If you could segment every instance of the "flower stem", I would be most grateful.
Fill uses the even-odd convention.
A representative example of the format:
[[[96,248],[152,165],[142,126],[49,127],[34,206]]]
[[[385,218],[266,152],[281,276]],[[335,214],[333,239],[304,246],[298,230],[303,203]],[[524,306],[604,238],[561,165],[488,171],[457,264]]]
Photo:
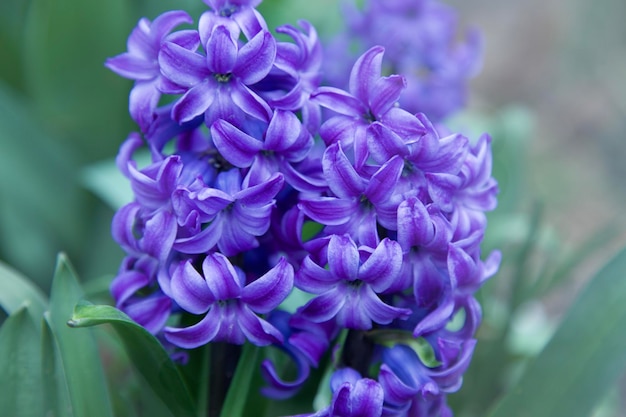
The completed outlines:
[[[236,369],[239,358],[241,354],[241,346],[220,342],[212,343],[210,357],[209,391],[208,395],[209,401],[207,412],[207,417],[219,417],[230,385]]]

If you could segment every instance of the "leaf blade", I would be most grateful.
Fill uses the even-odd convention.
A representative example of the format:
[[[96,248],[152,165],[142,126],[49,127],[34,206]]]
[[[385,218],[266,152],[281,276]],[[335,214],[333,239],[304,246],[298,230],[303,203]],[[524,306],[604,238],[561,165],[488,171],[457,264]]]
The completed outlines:
[[[246,403],[245,399],[247,398],[255,372],[259,370],[259,347],[247,342],[243,348],[242,354],[237,365],[237,367],[220,414],[221,417],[242,417]]]
[[[167,407],[177,416],[195,416],[195,409],[192,398],[178,370],[168,354],[156,338],[122,312],[111,306],[103,305],[95,305],[81,301],[76,306],[69,324],[73,327],[88,327],[103,324],[111,324],[124,343],[126,350],[134,365]]]
[[[0,329],[0,384],[3,388],[0,397],[0,409],[4,415],[10,416],[37,417],[43,415],[42,403],[33,398],[32,393],[41,392],[42,386],[41,382],[40,339],[38,329],[29,317],[28,307],[24,306],[15,311],[5,322]]]
[[[48,302],[45,295],[40,289],[21,274],[0,261],[0,307],[10,315],[19,309],[25,304],[29,305],[27,311],[35,324],[40,323],[43,313],[46,308]]]
[[[626,306],[623,301],[626,297],[626,249],[622,249],[596,276],[588,285],[570,309],[553,337],[545,348],[529,366],[519,382],[496,406],[488,416],[493,417],[584,417],[589,415],[593,408],[626,369],[626,339],[623,332],[623,324],[626,319]]]
[[[103,417],[113,417],[105,376],[100,359],[97,345],[92,333],[87,331],[78,332],[68,327],[67,322],[72,314],[72,307],[84,296],[75,274],[65,255],[61,254],[58,258],[57,265],[52,285],[49,314],[49,325],[57,342],[69,390],[72,409],[78,416]]]

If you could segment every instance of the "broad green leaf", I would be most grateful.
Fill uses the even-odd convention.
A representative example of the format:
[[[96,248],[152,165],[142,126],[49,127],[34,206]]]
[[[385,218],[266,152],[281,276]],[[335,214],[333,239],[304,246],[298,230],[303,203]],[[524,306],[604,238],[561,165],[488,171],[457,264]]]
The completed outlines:
[[[42,391],[41,373],[40,336],[35,324],[29,317],[28,307],[23,307],[18,309],[8,318],[0,329],[0,386],[2,390],[0,397],[0,409],[3,415],[8,416],[31,417],[39,417],[43,415],[42,403],[38,394]]]
[[[154,391],[176,417],[195,416],[195,408],[185,383],[178,370],[161,344],[156,338],[122,312],[111,306],[90,304],[85,302],[80,302],[76,306],[69,324],[73,327],[86,327],[104,324],[112,325],[120,337],[125,346],[127,352],[134,365]]]
[[[82,182],[85,186],[113,209],[116,210],[133,201],[134,195],[130,186],[130,182],[119,170],[114,159],[108,159],[87,166],[82,172]],[[133,159],[137,162],[137,167],[143,167],[151,163],[151,156],[149,151],[144,149],[136,152]]]
[[[64,248],[71,252],[81,250],[78,243],[81,239],[85,208],[75,176],[76,162],[73,151],[59,143],[53,135],[34,118],[32,109],[24,98],[12,91],[0,79],[0,179],[0,212],[0,256],[30,277],[44,288],[48,288],[50,284],[50,275],[49,271],[53,269],[58,248]]]
[[[498,404],[489,416],[496,417],[587,417],[626,369],[626,335],[624,328],[626,317],[626,250],[624,249],[602,269],[583,291],[567,313],[552,339],[535,360],[531,362],[520,380]]]
[[[221,417],[242,417],[246,403],[245,399],[248,397],[251,387],[251,383],[255,373],[259,371],[259,347],[250,343],[244,345],[242,354],[237,365],[236,371],[230,385],[221,413]]]
[[[74,415],[70,398],[70,394],[62,357],[61,358],[60,349],[52,330],[49,311],[43,317],[42,336],[42,376],[43,386],[42,395],[46,416],[65,417],[73,417]]]
[[[264,16],[271,30],[277,26],[289,23],[295,25],[301,19],[305,19],[313,24],[322,38],[326,38],[330,34],[334,33],[343,25],[342,21],[343,17],[340,11],[340,3],[335,0],[319,0],[314,2],[306,0],[271,0],[263,2],[259,5],[258,9]]]
[[[26,304],[28,306],[27,310],[36,326],[40,323],[45,309],[48,302],[45,295],[39,288],[18,272],[6,265],[0,262],[0,307],[10,315]]]
[[[73,307],[83,295],[75,274],[64,254],[59,256],[51,291],[49,324],[53,334],[57,341],[62,362],[70,394],[72,409],[77,416],[102,417],[113,417],[106,382],[99,355],[98,348],[92,333],[86,330],[77,331],[67,326],[67,321],[71,318]]]
[[[23,70],[20,64],[21,60],[22,48],[21,49],[23,27],[27,10],[31,0],[25,0],[17,1],[7,0],[0,2],[0,45],[2,45],[2,55],[3,59],[0,60],[0,78],[7,80],[14,86],[20,88],[22,84]]]
[[[83,154],[83,160],[95,160],[112,155],[131,128],[127,101],[131,82],[116,75],[104,67],[105,59],[126,51],[126,40],[134,24],[130,16],[131,2],[124,0],[90,1],[75,0],[32,0],[24,29],[23,41],[25,78],[26,87],[36,106],[37,113],[53,130],[63,133],[62,139],[68,141]]]

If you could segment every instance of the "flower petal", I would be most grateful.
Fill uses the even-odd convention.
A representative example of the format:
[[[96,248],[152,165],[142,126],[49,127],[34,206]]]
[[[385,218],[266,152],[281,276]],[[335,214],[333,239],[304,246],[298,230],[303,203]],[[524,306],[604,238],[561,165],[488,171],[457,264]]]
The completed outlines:
[[[329,109],[342,115],[358,118],[367,115],[368,111],[367,107],[361,102],[349,93],[334,87],[319,87],[311,96],[311,100],[317,104]]]
[[[295,114],[291,111],[279,110],[275,110],[266,132],[265,137],[265,149],[280,152],[287,150],[297,141],[301,133],[302,125]]]
[[[350,281],[357,280],[359,264],[359,254],[356,245],[349,235],[340,236],[338,235],[331,236],[328,248],[328,264],[330,272],[336,277],[342,280]]]
[[[297,314],[311,321],[319,323],[327,321],[335,317],[345,304],[346,303],[345,290],[338,288],[334,288],[316,297],[308,302],[305,306],[298,310]]]
[[[223,221],[215,220],[206,228],[199,233],[188,237],[180,237],[175,240],[173,246],[174,249],[183,253],[190,254],[196,254],[205,253],[213,249],[221,237],[223,228]]]
[[[151,80],[159,75],[157,63],[140,56],[126,52],[107,59],[105,63],[105,66],[122,77],[134,80]]]
[[[385,113],[394,106],[394,105],[398,100],[402,92],[406,87],[407,83],[404,77],[399,75],[390,75],[392,76],[379,78],[373,85],[370,94],[370,106],[372,114],[377,120],[382,119]]]
[[[150,34],[153,39],[161,41],[166,36],[177,26],[184,24],[192,24],[193,20],[189,14],[181,10],[171,10],[173,11],[168,11],[160,15],[154,19],[150,27]]]
[[[384,394],[382,386],[377,382],[368,378],[364,378],[359,380],[353,385],[347,382],[342,385],[334,394],[330,412],[330,416],[363,417],[378,417],[382,415],[383,408]]]
[[[359,100],[363,103],[369,105],[370,92],[376,81],[380,78],[382,65],[382,60],[384,52],[384,48],[380,46],[374,46],[364,53],[355,63],[350,74],[349,91]]]
[[[258,95],[242,83],[242,80],[236,80],[230,91],[230,97],[233,103],[248,115],[265,122],[270,122],[272,111],[267,103]]]
[[[320,128],[319,133],[325,144],[328,145],[341,142],[342,146],[348,146],[353,145],[355,133],[355,126],[358,122],[354,118],[345,116],[335,116],[324,122]]]
[[[266,321],[260,318],[244,305],[240,310],[238,316],[239,325],[242,332],[249,341],[257,346],[266,346],[272,344],[282,344],[284,339],[279,330]]]
[[[297,287],[305,291],[316,294],[320,294],[332,287],[340,280],[329,272],[330,271],[318,265],[308,255],[302,262],[295,276],[295,283]]]
[[[233,70],[237,57],[237,44],[226,26],[217,26],[214,29],[206,45],[206,65],[209,70],[216,74],[223,75],[230,74]]]
[[[123,307],[126,314],[152,334],[156,334],[160,332],[170,315],[171,307],[172,304],[170,298],[161,294],[144,298]]]
[[[164,261],[168,257],[175,239],[177,230],[177,223],[175,218],[171,213],[164,211],[159,211],[146,222],[142,242],[142,248],[146,253],[159,260]]]
[[[329,187],[334,194],[341,198],[359,197],[365,188],[365,180],[359,176],[341,148],[341,143],[334,143],[328,147],[324,153],[322,161],[323,171]]]
[[[342,199],[331,197],[319,197],[312,200],[303,200],[297,205],[305,214],[313,220],[321,224],[334,226],[344,224],[349,221],[357,210],[358,206],[358,201],[351,199]]]
[[[367,127],[367,143],[370,154],[375,161],[379,163],[384,163],[396,155],[405,156],[407,153],[407,147],[401,137],[386,126],[377,121]]]
[[[237,75],[245,85],[249,85],[254,84],[262,80],[270,72],[276,56],[276,41],[270,32],[262,31],[257,34],[239,50],[237,61],[232,72]]]
[[[254,160],[254,156],[262,149],[262,142],[248,135],[229,123],[223,120],[217,120],[210,128],[213,141],[216,147],[220,153],[227,161],[236,166],[242,168],[250,166]]]
[[[206,312],[215,299],[208,287],[206,279],[196,271],[189,260],[177,266],[172,275],[170,287],[172,297],[177,304],[185,310],[193,314],[200,314]]]
[[[217,92],[215,84],[209,80],[204,80],[187,91],[174,105],[171,112],[172,118],[180,124],[191,121],[196,117],[203,114],[211,106],[215,99]]]
[[[405,161],[398,156],[394,156],[376,171],[371,178],[364,193],[367,197],[375,206],[388,203],[396,189],[396,185],[402,173]]]
[[[202,267],[204,276],[211,292],[214,296],[216,300],[227,300],[237,298],[241,295],[242,287],[236,271],[226,256],[220,253],[214,253],[207,256],[203,262]]]
[[[435,231],[425,206],[417,197],[411,197],[399,204],[397,213],[398,217],[398,232],[397,239],[405,253],[412,247],[426,244],[432,240]]]
[[[282,257],[277,265],[265,274],[242,289],[242,299],[253,311],[263,314],[268,313],[276,308],[287,296],[293,288],[294,278],[294,271],[292,266]]]
[[[199,54],[183,47],[172,42],[164,42],[159,53],[158,58],[159,66],[163,75],[175,83],[185,87],[191,87],[201,82],[211,75],[209,70],[206,66],[206,58]]]
[[[401,248],[398,243],[387,238],[384,238],[364,263],[359,268],[358,276],[360,280],[368,283],[378,294],[391,286],[396,279],[401,269],[403,257]]]
[[[221,326],[221,319],[220,310],[217,306],[213,306],[202,320],[192,326],[181,328],[166,327],[164,331],[165,337],[170,343],[185,349],[192,349],[206,344],[215,338]]]
[[[161,93],[151,81],[137,81],[131,91],[129,97],[129,112],[131,116],[138,124],[143,132],[146,132],[155,118],[154,111],[157,106]]]
[[[388,324],[398,318],[406,318],[410,316],[412,312],[410,309],[400,308],[391,306],[385,303],[380,299],[369,285],[363,285],[359,290],[359,299],[360,305],[358,308],[365,312],[370,319],[376,323],[381,324]],[[371,328],[371,322],[367,328]]]

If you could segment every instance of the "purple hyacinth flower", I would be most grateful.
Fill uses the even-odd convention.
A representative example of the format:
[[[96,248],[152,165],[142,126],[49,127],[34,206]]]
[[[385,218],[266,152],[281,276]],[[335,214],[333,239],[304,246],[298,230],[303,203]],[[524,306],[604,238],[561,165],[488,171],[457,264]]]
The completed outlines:
[[[283,399],[288,398],[296,394],[307,380],[311,367],[317,367],[322,357],[328,349],[331,341],[338,332],[338,327],[334,322],[316,323],[305,320],[281,310],[275,310],[268,316],[268,321],[282,332],[285,342],[277,347],[285,352],[292,360],[296,367],[296,379],[287,382],[279,376],[274,364],[268,359],[264,360],[261,367],[262,374],[268,385],[262,389],[262,393],[266,396],[273,399]]]
[[[331,191],[330,195],[325,196],[311,195],[304,195],[301,199],[299,206],[306,215],[315,221],[327,226],[325,230],[330,234],[340,234],[349,233],[358,243],[374,247],[380,242],[377,223],[391,230],[396,230],[396,210],[400,202],[396,193],[396,184],[399,180],[403,167],[402,158],[394,157],[385,163],[367,178],[362,177],[354,168],[343,151],[340,143],[334,143],[327,148],[324,154],[322,162],[324,176]]]
[[[224,120],[218,120],[211,127],[211,133],[216,147],[227,161],[240,168],[250,167],[249,175],[253,182],[262,181],[272,176],[277,172],[281,172],[285,177],[288,183],[297,189],[320,189],[320,183],[297,169],[297,164],[303,161],[307,156],[313,145],[313,138],[294,113],[284,110],[275,110],[261,140],[251,136]]]
[[[312,134],[317,132],[321,123],[321,113],[320,106],[310,99],[312,93],[320,86],[321,78],[322,48],[315,29],[310,23],[304,20],[298,22],[304,33],[291,25],[285,25],[277,27],[276,32],[290,36],[296,43],[278,42],[277,47],[277,54],[274,66],[280,72],[271,74],[269,81],[273,81],[273,85],[281,85],[285,83],[289,86],[283,94],[271,93],[270,103],[274,108],[295,111],[301,111],[303,123]]]
[[[358,54],[377,44],[386,48],[384,67],[395,73],[405,75],[408,85],[399,99],[400,105],[411,113],[423,112],[437,122],[465,105],[468,80],[476,74],[481,65],[482,41],[477,30],[468,31],[464,40],[457,35],[458,20],[455,11],[449,6],[434,0],[405,1],[401,0],[367,0],[362,7],[357,7],[355,2],[345,2],[344,16],[348,27],[337,35],[326,49],[325,73],[329,82],[340,87],[346,84],[348,67],[345,63],[346,51],[352,49]]]
[[[382,58],[384,53],[384,48],[377,46],[370,49],[366,52],[355,62],[350,76],[349,93],[335,87],[321,87],[311,96],[313,100],[322,106],[340,114],[327,120],[320,129],[320,135],[327,145],[341,141],[342,145],[347,147],[353,145],[355,166],[360,169],[366,161],[368,156],[367,141],[367,129],[372,122],[377,121],[385,122],[389,117],[392,124],[400,123],[408,116],[399,107],[390,113],[406,85],[404,77],[397,75],[381,77]]]
[[[326,409],[314,414],[312,417],[381,417],[383,410],[384,393],[380,384],[372,379],[364,378],[355,370],[351,368],[345,368],[335,371],[331,377],[331,390],[333,394],[330,406]]]
[[[197,48],[200,40],[197,32],[189,30],[181,31],[171,34],[172,29],[182,24],[192,24],[192,19],[185,11],[169,11],[159,16],[152,22],[145,18],[140,19],[138,24],[129,36],[127,44],[128,51],[107,60],[105,65],[113,71],[122,76],[136,81],[129,98],[129,110],[132,117],[139,125],[142,131],[146,132],[153,120],[156,107],[161,96],[161,89],[171,90],[175,91],[178,87],[174,85],[166,85],[170,82],[161,75],[158,60],[159,49],[166,40],[175,44],[184,49],[193,50]]]
[[[123,311],[131,318],[151,333],[156,334],[161,331],[170,315],[172,300],[155,287],[158,264],[158,260],[145,255],[138,258],[127,256],[123,261],[117,275],[113,281],[110,289],[117,308]],[[147,295],[137,296],[139,289],[149,293]]]
[[[497,203],[498,185],[496,180],[491,175],[492,160],[490,143],[492,139],[487,135],[482,135],[475,145],[471,147],[457,176],[452,177],[446,174],[427,173],[426,177],[428,181],[429,193],[435,202],[448,212],[452,212],[451,221],[455,226],[455,240],[461,239],[475,232],[486,228],[486,219],[485,212],[495,209]]]
[[[472,339],[465,342],[462,348],[454,351],[441,349],[441,346],[435,347],[435,356],[454,353],[454,358],[446,358],[446,365],[441,365],[431,368],[424,364],[413,349],[406,345],[400,344],[384,350],[382,356],[382,364],[380,370],[379,381],[385,392],[385,407],[388,411],[405,412],[410,415],[436,416],[450,412],[445,402],[445,394],[457,391],[462,383],[462,376],[470,362],[476,342]]]
[[[203,14],[200,19],[199,27],[206,32],[206,29],[221,25],[226,26],[239,36],[238,30],[242,30],[247,39],[251,39],[255,35],[263,30],[268,31],[267,25],[263,17],[255,8],[260,4],[262,0],[202,0],[213,10]]]
[[[305,291],[318,295],[298,310],[297,314],[313,322],[323,322],[334,318],[340,326],[352,329],[366,330],[372,328],[372,323],[387,324],[398,318],[405,318],[410,314],[410,310],[391,306],[382,301],[377,294],[383,292],[395,283],[400,271],[402,262],[401,248],[397,243],[386,238],[375,248],[362,247],[358,248],[349,235],[340,236],[334,235],[330,237],[326,253],[326,259],[317,264],[310,256],[305,258],[296,275],[296,286]]]
[[[271,119],[271,111],[266,102],[248,87],[260,81],[269,73],[276,55],[276,43],[272,35],[266,31],[261,31],[243,45],[239,44],[237,33],[233,33],[227,26],[220,25],[211,28],[210,33],[205,33],[201,27],[200,35],[206,55],[186,49],[172,42],[164,42],[159,55],[159,62],[163,75],[173,82],[184,87],[185,94],[172,106],[172,118],[181,124],[204,114],[206,125],[211,126],[217,119],[224,119],[242,128],[247,116],[266,122]]]
[[[257,315],[268,313],[276,308],[292,290],[294,277],[292,266],[283,258],[271,269],[258,279],[246,284],[243,272],[232,265],[226,257],[218,252],[207,256],[202,263],[202,273],[196,270],[189,260],[177,266],[172,275],[170,286],[172,298],[181,308],[193,314],[206,314],[199,322],[191,326],[182,328],[165,327],[165,336],[171,343],[184,348],[194,348],[213,341],[223,341],[235,344],[242,344],[247,340],[256,345],[261,346],[283,342],[283,337],[279,330]]]
[[[206,253],[216,245],[223,254],[232,256],[260,245],[256,237],[263,235],[269,228],[276,195],[280,192],[284,183],[283,176],[279,173],[252,186],[248,175],[242,180],[240,171],[235,168],[217,175],[216,188],[205,187],[197,191],[181,190],[174,195],[174,203],[179,217],[186,218],[193,216],[198,219],[196,226],[184,235],[178,235],[174,244],[174,249],[190,254]]]

